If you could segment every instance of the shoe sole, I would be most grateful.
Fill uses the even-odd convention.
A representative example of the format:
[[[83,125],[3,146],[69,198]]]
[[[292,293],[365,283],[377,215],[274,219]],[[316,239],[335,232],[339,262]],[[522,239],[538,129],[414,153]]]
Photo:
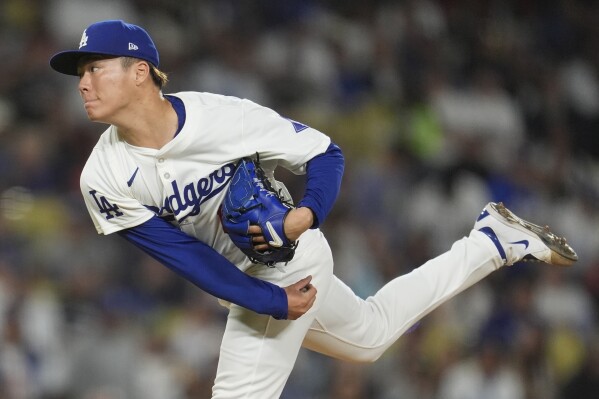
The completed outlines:
[[[549,248],[551,253],[550,264],[562,267],[570,267],[578,260],[578,256],[571,246],[567,243],[565,238],[558,236],[551,232],[548,226],[543,227],[527,221],[517,216],[503,205],[502,201],[498,203],[491,203],[490,207],[507,222],[522,231],[534,234]],[[533,257],[533,261],[542,261]],[[522,259],[529,262],[532,259]]]

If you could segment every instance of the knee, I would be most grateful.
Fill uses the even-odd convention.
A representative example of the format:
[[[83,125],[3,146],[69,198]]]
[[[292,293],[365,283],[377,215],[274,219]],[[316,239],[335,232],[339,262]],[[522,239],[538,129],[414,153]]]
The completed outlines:
[[[354,351],[350,354],[346,360],[354,363],[365,364],[370,364],[376,362],[382,355],[385,352],[376,348],[362,348],[362,349]]]

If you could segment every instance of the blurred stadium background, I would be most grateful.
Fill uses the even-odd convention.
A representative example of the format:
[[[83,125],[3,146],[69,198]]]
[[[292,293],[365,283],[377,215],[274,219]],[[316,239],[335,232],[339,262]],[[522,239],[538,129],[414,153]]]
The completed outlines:
[[[83,206],[78,187],[79,171],[104,126],[88,122],[77,94],[77,79],[59,75],[50,70],[47,59],[56,51],[77,46],[82,30],[95,20],[116,18],[143,25],[153,35],[161,55],[161,68],[172,77],[166,92],[185,90],[210,91],[250,98],[329,134],[346,151],[347,169],[341,197],[324,228],[335,250],[337,273],[362,296],[367,296],[388,279],[411,270],[467,234],[477,214],[488,200],[503,200],[513,210],[535,221],[545,221],[569,239],[581,257],[576,267],[565,270],[526,264],[500,271],[433,312],[373,365],[355,365],[333,361],[303,350],[282,398],[547,399],[596,398],[599,391],[599,342],[597,313],[599,286],[599,2],[577,0],[301,1],[231,0],[173,1],[161,0],[0,0],[0,295],[0,399],[169,399],[208,398],[226,312],[213,300],[116,237],[98,237]],[[302,181],[288,175],[294,195],[301,195]]]

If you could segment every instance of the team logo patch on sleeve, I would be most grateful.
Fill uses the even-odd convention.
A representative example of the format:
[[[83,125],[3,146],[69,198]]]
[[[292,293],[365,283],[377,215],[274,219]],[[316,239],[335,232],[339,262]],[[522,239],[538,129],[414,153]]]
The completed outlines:
[[[105,216],[106,220],[109,220],[115,217],[123,216],[123,214],[120,210],[118,206],[109,202],[105,196],[98,194],[96,190],[92,190],[88,192],[93,198],[101,214]]]
[[[294,129],[296,133],[298,133],[310,127],[302,123],[296,121],[289,118],[284,118],[286,119],[292,124]]]

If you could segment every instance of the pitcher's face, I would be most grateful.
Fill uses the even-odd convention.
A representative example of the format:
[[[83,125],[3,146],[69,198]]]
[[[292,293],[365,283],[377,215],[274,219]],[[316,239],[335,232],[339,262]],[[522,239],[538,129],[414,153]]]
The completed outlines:
[[[121,59],[117,58],[104,58],[83,60],[78,67],[78,72],[80,79],[78,87],[88,116],[91,121],[111,123],[119,113],[126,109],[131,100],[135,84],[135,75],[134,68],[129,68],[125,69],[122,64]]]

